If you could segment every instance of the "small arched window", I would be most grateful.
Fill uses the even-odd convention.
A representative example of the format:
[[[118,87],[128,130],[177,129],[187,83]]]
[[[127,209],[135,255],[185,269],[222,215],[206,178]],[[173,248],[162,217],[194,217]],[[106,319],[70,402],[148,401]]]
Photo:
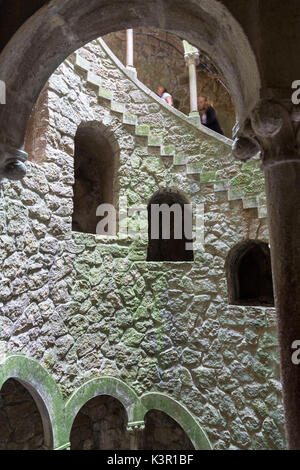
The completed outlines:
[[[118,145],[116,141],[112,141],[111,136],[106,127],[98,123],[93,122],[80,125],[75,136],[75,151],[74,160],[75,178],[73,202],[74,206],[72,225],[72,231],[95,234],[99,232],[97,228],[101,219],[97,211],[100,205],[109,204],[115,208],[116,206],[116,172],[118,152]],[[110,227],[106,226],[105,233],[99,233],[103,235],[112,235]],[[101,216],[108,216],[106,212]]]
[[[193,261],[194,257],[193,253],[192,234],[192,209],[188,200],[180,192],[170,189],[161,189],[154,194],[148,204],[148,246],[147,261],[171,261],[176,262]]]
[[[274,300],[272,276],[270,250],[268,244],[260,241],[251,240],[241,243],[235,247],[231,251],[228,258],[226,267],[228,287],[229,303],[236,305],[271,306],[274,306]]]

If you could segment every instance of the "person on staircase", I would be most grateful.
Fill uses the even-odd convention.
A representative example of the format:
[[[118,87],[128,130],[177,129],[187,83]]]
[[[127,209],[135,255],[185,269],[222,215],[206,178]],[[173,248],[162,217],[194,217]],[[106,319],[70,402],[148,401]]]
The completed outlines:
[[[162,99],[168,103],[166,104],[168,104],[173,107],[174,105],[172,96],[167,90],[164,86],[160,85],[159,85],[157,89],[157,95]]]
[[[213,107],[208,98],[204,96],[199,96],[198,101],[198,106],[201,116],[201,121],[203,125],[216,132],[222,135],[224,135],[224,134],[218,121],[217,117],[216,112]]]

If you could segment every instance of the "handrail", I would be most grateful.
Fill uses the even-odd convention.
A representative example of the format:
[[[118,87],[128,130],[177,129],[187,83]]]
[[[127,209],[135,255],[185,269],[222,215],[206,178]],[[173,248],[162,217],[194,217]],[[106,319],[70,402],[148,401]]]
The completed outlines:
[[[174,115],[185,122],[188,125],[204,134],[217,140],[228,146],[232,147],[234,141],[200,124],[200,127],[197,126],[192,122],[189,119],[185,114],[175,108],[168,105],[168,104],[152,91],[132,74],[113,53],[102,38],[100,38],[96,41],[98,41],[100,46],[105,52],[120,71],[130,80],[143,92],[148,96],[155,101],[168,112]]]

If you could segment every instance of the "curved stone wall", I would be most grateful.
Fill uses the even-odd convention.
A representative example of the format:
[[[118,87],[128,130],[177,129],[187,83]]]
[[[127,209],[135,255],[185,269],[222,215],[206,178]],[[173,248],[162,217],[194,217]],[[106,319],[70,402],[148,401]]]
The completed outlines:
[[[179,403],[172,416],[175,420],[182,409],[205,431],[215,449],[283,448],[283,418],[279,377],[274,308],[228,306],[225,264],[229,252],[236,244],[248,239],[268,241],[262,178],[258,159],[243,165],[232,158],[229,140],[194,126],[179,112],[171,109],[136,81],[131,79],[98,40],[73,55],[59,67],[46,86],[48,118],[41,133],[45,141],[43,159],[32,156],[23,182],[6,182],[0,202],[1,227],[0,248],[1,269],[0,312],[0,353],[21,353],[38,361],[51,375],[66,400],[88,381],[107,374],[126,383],[143,403],[145,394],[162,394]],[[130,208],[146,204],[157,189],[168,187],[181,190],[195,206],[204,204],[205,222],[205,250],[195,249],[193,263],[146,263],[147,239],[136,240],[130,235],[111,237],[72,232],[74,140],[79,124],[98,120],[118,142],[120,152],[116,198],[120,201],[126,197]],[[128,215],[123,218],[123,226],[139,227],[142,222],[136,217]],[[54,447],[64,446],[67,441],[63,423],[57,425],[65,437],[54,440]],[[186,430],[184,419],[178,423]]]

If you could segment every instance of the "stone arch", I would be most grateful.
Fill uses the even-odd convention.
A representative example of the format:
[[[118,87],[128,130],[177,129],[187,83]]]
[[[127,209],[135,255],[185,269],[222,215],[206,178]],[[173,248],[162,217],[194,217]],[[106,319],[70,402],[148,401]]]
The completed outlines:
[[[56,383],[45,369],[35,360],[21,355],[13,355],[4,358],[0,363],[0,389],[7,380],[14,379],[22,384],[28,391],[34,400],[37,406],[41,416],[43,425],[45,444],[47,448],[57,449],[64,446],[66,443],[64,428],[64,411],[62,395]]]
[[[68,436],[70,436],[74,420],[81,408],[90,400],[98,396],[106,395],[117,399],[123,406],[127,412],[128,420],[128,427],[132,426],[143,421],[144,411],[137,395],[131,388],[119,379],[111,377],[102,377],[88,381],[76,390],[68,400],[65,407],[66,423],[66,429]]]
[[[175,3],[168,0],[151,0],[147,2],[132,0],[121,8],[119,0],[114,0],[108,3],[101,0],[92,0],[88,2],[77,2],[52,0],[34,14],[17,32],[5,48],[0,58],[1,77],[7,87],[7,105],[0,110],[0,140],[3,145],[2,152],[7,156],[14,155],[20,159],[24,158],[22,152],[26,128],[31,111],[44,85],[57,66],[72,52],[88,42],[107,33],[134,27],[147,27],[170,31],[187,40],[215,59],[216,65],[220,70],[229,86],[237,112],[237,118],[243,122],[250,111],[259,100],[261,81],[256,59],[247,37],[241,26],[226,7],[219,0],[209,0],[198,2],[192,0],[180,1]]]
[[[128,418],[126,410],[123,404],[117,399],[109,395],[99,395],[89,400],[79,411],[74,420],[70,435],[70,450],[130,450],[131,438],[131,434],[127,426]]]
[[[120,150],[118,142],[110,128],[100,122],[94,121],[83,122],[78,126],[76,134],[74,137],[74,169],[75,179],[73,203],[74,201],[73,224],[73,230],[86,233],[96,233],[97,223],[99,219],[96,214],[97,208],[100,204],[111,204],[116,210],[118,203],[117,197],[118,189],[117,176],[120,154]],[[107,232],[101,234],[116,235],[116,227],[113,222],[108,228]]]
[[[186,433],[178,423],[165,412],[153,409],[147,412],[145,416],[145,428],[143,433],[140,433],[140,439],[139,450],[166,450],[194,451],[195,447]]]
[[[272,278],[271,259],[270,250],[268,244],[258,240],[248,240],[240,243],[231,249],[227,257],[225,268],[227,279],[229,303],[235,305],[241,305],[274,306],[274,299]]]
[[[190,203],[186,196],[179,191],[169,188],[162,188],[154,193],[149,202],[147,207],[148,213],[148,246],[147,261],[193,261],[194,258],[192,246],[192,213]],[[152,215],[152,205],[160,206],[165,205],[170,208],[175,207],[174,212],[170,210],[170,218],[169,239],[164,239],[164,235],[165,225],[163,224],[164,216],[158,213],[154,221]],[[155,238],[152,237],[152,230],[156,230],[157,234],[153,234]],[[165,216],[165,223],[168,224],[167,216]],[[187,230],[191,235],[186,238]],[[182,237],[179,239],[176,237]],[[189,245],[187,250],[187,244]]]
[[[141,402],[146,411],[144,417],[149,410],[158,410],[163,412],[169,416],[178,423],[190,439],[196,450],[212,450],[212,447],[206,434],[192,414],[181,404],[172,398],[158,392],[145,393],[141,398]]]
[[[42,166],[47,161],[46,150],[46,141],[45,136],[47,129],[49,119],[48,96],[49,91],[47,84],[46,84],[39,96],[33,108],[30,116],[27,125],[24,143],[24,149],[28,156],[28,160]]]

